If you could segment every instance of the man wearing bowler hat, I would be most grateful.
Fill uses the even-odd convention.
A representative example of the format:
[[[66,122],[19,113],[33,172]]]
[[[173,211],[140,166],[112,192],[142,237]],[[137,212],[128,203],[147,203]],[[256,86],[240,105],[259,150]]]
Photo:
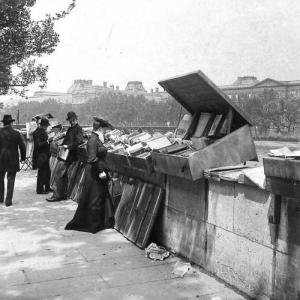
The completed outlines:
[[[71,124],[67,131],[61,146],[70,151],[66,159],[62,159],[58,157],[59,162],[56,168],[56,173],[54,177],[54,181],[52,186],[53,190],[53,194],[51,198],[45,199],[49,202],[59,201],[67,199],[66,191],[68,183],[68,169],[72,163],[78,160],[77,153],[77,147],[84,142],[83,132],[81,128],[78,123],[78,119],[76,113],[71,111],[67,113],[67,120]]]
[[[43,117],[40,122],[39,126],[33,134],[34,146],[36,150],[37,160],[37,166],[38,170],[37,177],[37,183],[36,190],[37,194],[45,194],[50,192],[50,168],[49,164],[50,154],[50,147],[48,139],[47,129],[50,124],[49,120]]]
[[[37,127],[34,131],[29,133],[33,138],[33,135],[38,129],[40,125],[41,120],[44,119],[48,119],[48,120],[53,118],[52,114],[48,113],[46,114],[39,114],[33,117],[32,116],[32,121],[35,121],[37,125]],[[37,150],[35,146],[33,147],[32,160],[32,169],[35,170],[38,168],[37,165]]]
[[[4,127],[0,129],[0,203],[4,203],[4,191],[5,193],[4,180],[6,173],[7,175],[7,185],[5,203],[6,206],[11,206],[12,202],[16,173],[20,170],[19,159],[19,154],[18,150],[20,150],[21,157],[21,161],[24,161],[26,157],[26,147],[20,133],[12,128],[12,123],[16,120],[12,119],[12,115],[4,115],[2,122]]]

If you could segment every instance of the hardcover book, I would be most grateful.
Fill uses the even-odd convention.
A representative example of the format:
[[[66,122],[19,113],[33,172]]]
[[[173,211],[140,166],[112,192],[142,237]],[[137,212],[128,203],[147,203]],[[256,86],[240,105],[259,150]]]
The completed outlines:
[[[212,114],[210,113],[201,113],[197,124],[194,133],[191,135],[194,137],[199,138],[204,135],[207,127],[212,117]]]
[[[222,119],[222,114],[219,114],[215,116],[213,123],[208,134],[208,136],[214,136],[216,133],[216,131],[220,124]]]

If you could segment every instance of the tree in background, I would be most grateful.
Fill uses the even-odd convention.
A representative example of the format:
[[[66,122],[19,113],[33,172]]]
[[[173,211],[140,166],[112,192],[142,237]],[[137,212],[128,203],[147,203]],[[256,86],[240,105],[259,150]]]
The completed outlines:
[[[257,129],[260,135],[268,135],[268,131],[272,129],[279,134],[293,134],[296,122],[297,111],[300,107],[300,101],[290,94],[288,94],[284,97],[280,97],[278,93],[271,89],[266,89],[261,94],[250,97],[248,95],[244,95],[239,98],[238,104],[244,111],[248,113]]]
[[[297,119],[297,110],[300,109],[300,101],[296,99],[292,94],[286,96],[285,98],[280,100],[280,107],[281,115],[278,126],[279,127],[278,131],[282,133],[293,133],[294,131]]]
[[[66,16],[75,6],[75,0],[73,0],[67,9],[55,14],[55,16],[47,15],[44,20],[32,21],[30,9],[36,4],[36,0],[1,0],[0,3],[0,96],[12,92],[18,93],[23,95],[25,91],[24,87],[35,82],[40,82],[40,87],[44,87],[47,81],[47,74],[48,66],[37,63],[37,58],[45,54],[51,54],[55,49],[59,41],[59,37],[54,28],[54,22]],[[21,90],[14,88],[17,86],[24,86]]]
[[[15,115],[16,111],[20,111],[20,123],[28,122],[36,114],[49,112],[62,122],[68,123],[65,121],[67,112],[73,110],[78,114],[81,124],[90,125],[93,116],[98,116],[108,120],[115,126],[177,126],[179,121],[180,115],[187,113],[171,96],[165,101],[161,102],[148,101],[143,95],[135,96],[110,92],[112,93],[102,94],[82,104],[63,104],[53,99],[49,99],[41,103],[37,102],[21,102],[17,105],[6,108],[7,113]],[[271,90],[265,90],[262,94],[252,97],[245,95],[239,98],[238,104],[250,117],[260,136],[268,136],[270,129],[281,135],[293,133],[296,122],[297,110],[300,109],[300,101],[290,94],[282,98],[275,92]]]
[[[73,105],[60,103],[53,99],[49,99],[41,103],[37,102],[21,102],[17,105],[5,108],[7,112],[15,116],[16,111],[20,111],[20,123],[24,124],[31,120],[32,116],[42,113],[52,113],[59,121],[67,123],[65,120],[67,112],[73,110],[77,113],[81,124],[91,124],[92,118],[94,116],[102,117],[110,121],[113,125],[118,126],[177,126],[181,109],[179,104],[175,100],[170,97],[166,102],[156,102],[148,100],[142,95],[136,97],[134,96],[115,93],[106,93],[98,96],[82,104]]]

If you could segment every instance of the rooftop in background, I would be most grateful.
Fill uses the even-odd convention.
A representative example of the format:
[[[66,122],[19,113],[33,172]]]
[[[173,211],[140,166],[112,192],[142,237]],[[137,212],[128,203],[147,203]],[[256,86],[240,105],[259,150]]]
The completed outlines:
[[[138,93],[147,93],[147,92],[144,87],[142,82],[140,81],[129,81],[127,84],[126,89],[125,87],[125,92]]]
[[[226,91],[227,90],[243,89],[254,88],[265,88],[289,86],[299,86],[300,89],[300,80],[288,81],[280,81],[270,78],[266,78],[260,81],[254,76],[240,76],[242,77],[237,77],[237,78],[231,85],[227,85],[219,86],[222,90]]]
[[[168,94],[157,87],[155,88],[155,92],[152,88],[149,93],[144,87],[142,81],[129,81],[125,89],[121,90],[119,86],[112,84],[108,85],[108,81],[103,81],[102,85],[93,84],[92,80],[81,79],[73,80],[73,83],[68,89],[66,93],[49,91],[36,91],[33,96],[26,98],[25,97],[26,101],[35,101],[42,102],[51,99],[65,103],[79,104],[84,103],[89,100],[94,99],[98,96],[109,93],[116,93],[120,94],[136,96],[141,95],[145,96],[149,101],[153,101],[158,102],[164,101],[168,98]],[[19,101],[24,101],[24,99],[20,99]]]
[[[250,86],[255,84],[259,82],[255,76],[244,76],[242,77],[238,77],[236,81],[235,80],[233,84],[231,85],[235,86]]]
[[[167,92],[157,87],[148,91],[144,87],[142,81],[128,81],[125,89],[121,89],[118,85],[109,84],[106,80],[100,85],[95,85],[92,80],[76,79],[68,89],[66,93],[47,91],[36,91],[33,96],[26,98],[26,101],[35,101],[42,102],[46,100],[51,99],[65,103],[79,104],[87,101],[105,93],[117,93],[135,96],[142,95],[150,101],[161,102],[166,101],[169,97]],[[219,88],[229,96],[233,100],[237,100],[241,94],[245,94],[252,95],[261,93],[266,89],[271,89],[277,92],[279,96],[285,97],[289,93],[298,98],[300,98],[300,80],[288,81],[280,81],[270,78],[266,78],[260,81],[254,76],[240,76],[230,85],[219,86]],[[5,105],[14,105],[25,99],[12,99],[3,101]]]

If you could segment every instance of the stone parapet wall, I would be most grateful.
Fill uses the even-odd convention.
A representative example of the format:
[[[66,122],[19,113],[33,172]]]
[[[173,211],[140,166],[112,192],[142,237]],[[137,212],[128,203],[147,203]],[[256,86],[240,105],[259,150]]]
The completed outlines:
[[[300,219],[299,200],[293,200],[279,197],[257,187],[226,180],[202,180],[193,182],[173,177],[168,177],[167,182],[166,197],[154,230],[154,237],[158,242],[202,267],[238,289],[253,297],[263,297],[273,299],[297,299],[300,288],[299,241],[288,232],[287,225],[292,226],[298,237],[300,232]]]

